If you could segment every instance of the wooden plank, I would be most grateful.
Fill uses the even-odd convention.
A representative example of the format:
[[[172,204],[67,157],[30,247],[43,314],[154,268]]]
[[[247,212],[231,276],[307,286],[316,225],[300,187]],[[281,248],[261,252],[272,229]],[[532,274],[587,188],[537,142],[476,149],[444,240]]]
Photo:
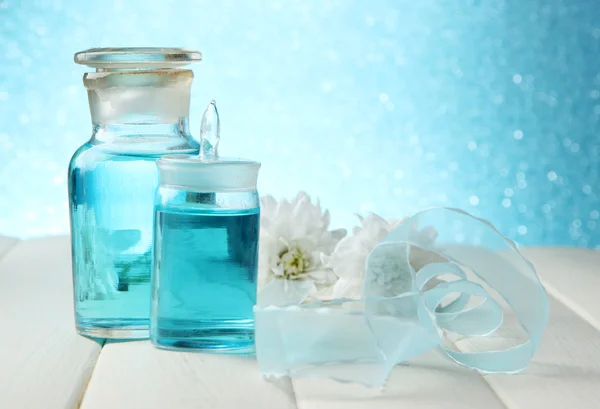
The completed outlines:
[[[0,236],[0,259],[15,245],[19,240],[15,238],[11,237],[4,236]]]
[[[101,348],[100,344],[75,333],[72,303],[72,286],[69,238],[64,236],[20,241],[0,262],[0,408],[23,409],[39,408],[54,409],[74,408],[78,405]]]
[[[555,290],[550,292],[550,318],[540,346],[530,366],[523,373],[514,375],[488,375],[484,378],[509,409],[532,409],[600,407],[600,333],[589,320],[578,315],[576,311],[582,308],[573,308],[558,301],[554,296]],[[561,294],[567,294],[570,300],[584,299],[590,307],[592,300],[588,295],[596,291],[597,287],[586,288],[577,283],[581,281],[589,285],[594,282],[593,272],[600,273],[595,267],[598,261],[596,253],[590,250],[560,249],[525,249],[524,254],[535,266],[544,283],[552,282],[560,285]],[[456,346],[465,351],[478,350],[477,343],[470,340],[462,340]],[[510,346],[511,340],[505,345],[503,340],[497,339],[498,345]],[[513,315],[507,315],[508,320],[515,319]],[[560,278],[561,274],[569,279]]]
[[[523,373],[514,375],[488,375],[484,378],[509,409],[595,408],[600,407],[600,337],[600,333],[591,325],[552,297],[550,305],[551,310],[550,319],[540,346],[531,365]]]
[[[285,378],[274,382],[264,380],[260,375],[255,358],[156,350],[147,340],[127,343],[105,345],[98,361],[81,406],[82,409],[104,409],[135,408],[154,409],[175,408],[179,409],[198,408],[236,409],[243,408],[275,408],[279,409],[296,408],[293,391],[289,379]]]
[[[505,408],[501,402],[479,374],[458,365],[443,356],[440,350],[431,350],[410,361],[408,365],[395,367],[384,388],[369,388],[359,385],[316,379],[293,379],[298,408],[303,409],[405,409],[416,408],[420,409],[435,408],[453,409],[484,408],[488,409]]]
[[[536,267],[547,290],[553,296],[591,324],[600,331],[600,251],[572,248],[525,248],[523,253]]]

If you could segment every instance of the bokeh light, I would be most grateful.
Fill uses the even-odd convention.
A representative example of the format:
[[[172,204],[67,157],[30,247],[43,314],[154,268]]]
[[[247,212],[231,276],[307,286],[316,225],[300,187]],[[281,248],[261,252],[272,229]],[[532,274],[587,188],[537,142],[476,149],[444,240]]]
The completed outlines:
[[[510,237],[526,245],[571,245],[594,248],[600,247],[600,70],[596,60],[600,52],[600,7],[589,1],[558,0],[382,1],[152,1],[36,1],[0,0],[0,233],[24,237],[68,232],[66,169],[71,154],[89,138],[91,128],[86,94],[80,79],[85,69],[71,62],[74,53],[85,48],[109,46],[178,46],[201,50],[205,60],[195,68],[191,121],[193,132],[198,133],[200,115],[211,97],[218,101],[223,127],[221,152],[263,161],[259,185],[260,192],[289,197],[302,189],[321,199],[336,226],[349,227],[356,223],[353,213],[371,211],[396,219],[432,205],[459,207],[489,220]]]

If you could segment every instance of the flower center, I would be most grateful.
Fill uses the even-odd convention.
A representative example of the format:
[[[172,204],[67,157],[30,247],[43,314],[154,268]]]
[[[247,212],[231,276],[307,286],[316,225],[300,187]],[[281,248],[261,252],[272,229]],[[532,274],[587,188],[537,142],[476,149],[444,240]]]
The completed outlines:
[[[299,279],[305,273],[306,273],[310,266],[310,259],[300,248],[288,248],[280,253],[279,257],[280,259],[280,263],[283,268],[283,275],[285,279]]]

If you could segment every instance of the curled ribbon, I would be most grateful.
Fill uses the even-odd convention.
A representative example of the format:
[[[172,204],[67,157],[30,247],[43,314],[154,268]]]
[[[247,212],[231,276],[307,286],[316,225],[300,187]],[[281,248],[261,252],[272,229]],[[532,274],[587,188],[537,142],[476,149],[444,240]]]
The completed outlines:
[[[455,362],[485,373],[512,373],[522,371],[531,360],[536,350],[548,318],[548,297],[532,265],[521,255],[513,242],[501,234],[488,222],[456,209],[432,208],[416,214],[394,230],[374,248],[367,258],[362,299],[302,304],[290,302],[293,298],[282,297],[283,292],[272,291],[278,297],[268,297],[255,307],[256,353],[261,372],[267,376],[296,376],[323,377],[375,386],[383,384],[394,366],[438,345]],[[423,240],[424,232],[433,232],[437,235],[435,241]],[[421,268],[415,269],[415,258],[420,260]]]

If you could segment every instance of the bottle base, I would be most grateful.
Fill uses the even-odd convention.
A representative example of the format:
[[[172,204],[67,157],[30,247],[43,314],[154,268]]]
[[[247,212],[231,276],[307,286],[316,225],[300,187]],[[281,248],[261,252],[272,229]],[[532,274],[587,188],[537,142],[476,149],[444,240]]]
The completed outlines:
[[[79,334],[87,337],[120,340],[141,340],[149,338],[149,319],[144,319],[88,319],[84,320],[78,320],[76,327]]]
[[[253,320],[241,322],[223,322],[219,323],[213,322],[188,322],[183,325],[160,326],[151,333],[151,341],[154,346],[160,349],[182,351],[193,351],[222,354],[245,355],[254,355],[254,329]]]

